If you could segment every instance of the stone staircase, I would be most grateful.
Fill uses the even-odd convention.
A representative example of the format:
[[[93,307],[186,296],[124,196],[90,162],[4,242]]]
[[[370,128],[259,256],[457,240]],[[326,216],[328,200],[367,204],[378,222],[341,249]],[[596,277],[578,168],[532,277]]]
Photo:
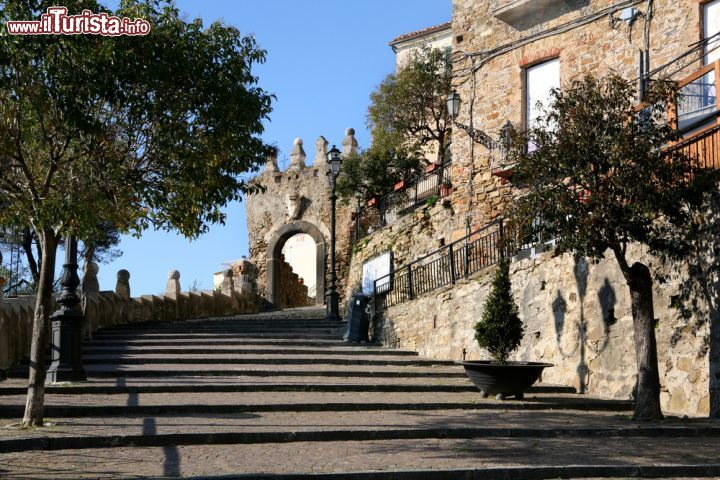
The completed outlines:
[[[138,477],[307,478],[432,479],[663,476],[719,476],[717,449],[720,426],[711,420],[672,419],[658,424],[639,424],[629,420],[632,404],[577,395],[569,388],[539,384],[522,401],[482,399],[456,363],[420,358],[413,352],[342,342],[343,322],[327,322],[321,309],[308,308],[289,311],[168,323],[147,323],[100,329],[86,346],[84,361],[89,379],[87,383],[48,387],[46,401],[47,428],[21,431],[12,425],[22,414],[26,388],[21,379],[0,382],[0,422],[9,426],[0,430],[0,478],[133,478]]]

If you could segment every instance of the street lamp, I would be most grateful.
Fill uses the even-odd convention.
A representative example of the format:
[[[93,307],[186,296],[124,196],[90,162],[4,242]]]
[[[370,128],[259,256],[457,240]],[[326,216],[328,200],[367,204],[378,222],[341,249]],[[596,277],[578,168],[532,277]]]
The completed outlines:
[[[82,362],[82,326],[84,319],[83,312],[78,306],[80,299],[77,293],[77,288],[80,282],[77,272],[77,236],[68,236],[65,243],[65,261],[61,278],[62,293],[57,301],[60,305],[59,309],[51,315],[50,319],[52,323],[51,364],[47,372],[50,383],[72,382],[85,381],[86,377]]]
[[[461,123],[456,121],[459,114],[462,103],[460,95],[454,90],[448,96],[446,100],[446,106],[448,114],[453,124],[467,133],[472,140],[482,145],[490,150],[497,149],[506,149],[506,139],[504,138],[499,141],[495,140],[488,134],[483,131]],[[509,120],[503,128],[504,133],[511,125]]]
[[[341,152],[334,145],[327,155],[328,165],[327,174],[329,178],[331,189],[330,239],[330,277],[326,297],[327,319],[334,321],[340,320],[339,309],[339,296],[336,289],[337,278],[335,261],[336,239],[336,203],[337,199],[336,190],[336,183],[342,162]]]

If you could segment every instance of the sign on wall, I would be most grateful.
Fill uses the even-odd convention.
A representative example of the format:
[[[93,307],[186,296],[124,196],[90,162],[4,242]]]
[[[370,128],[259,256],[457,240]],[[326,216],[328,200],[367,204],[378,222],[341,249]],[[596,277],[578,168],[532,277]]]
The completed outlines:
[[[376,280],[390,274],[392,266],[392,253],[388,251],[367,261],[363,265],[362,290],[365,295],[373,295],[374,281]],[[381,282],[378,285],[379,290],[382,291],[383,286],[389,286],[392,278],[388,276]]]

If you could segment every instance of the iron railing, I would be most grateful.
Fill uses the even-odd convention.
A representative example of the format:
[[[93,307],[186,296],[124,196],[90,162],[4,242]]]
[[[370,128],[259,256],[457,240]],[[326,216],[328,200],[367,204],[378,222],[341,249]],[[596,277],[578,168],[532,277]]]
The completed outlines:
[[[359,208],[355,211],[355,237],[356,241],[378,229],[395,222],[396,220],[435,198],[439,199],[441,192],[441,185],[450,182],[450,170],[451,162],[448,161],[438,166],[435,170],[404,182],[405,186],[401,189],[390,193],[378,199],[375,205]]]
[[[691,162],[693,167],[698,168],[713,168],[720,169],[720,124],[713,124],[694,133],[669,147],[669,151],[678,151]]]
[[[379,310],[406,301],[433,290],[448,285],[495,264],[502,258],[509,255],[511,251],[510,242],[507,242],[507,232],[502,218],[466,236],[401,267],[374,281],[374,292],[375,308]]]

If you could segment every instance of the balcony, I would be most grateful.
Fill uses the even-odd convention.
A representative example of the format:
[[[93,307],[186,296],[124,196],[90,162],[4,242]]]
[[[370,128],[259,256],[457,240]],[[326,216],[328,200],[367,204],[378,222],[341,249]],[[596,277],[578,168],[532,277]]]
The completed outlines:
[[[562,1],[564,0],[492,0],[490,3],[490,12],[497,19],[514,26],[521,24],[532,24],[541,23],[562,14],[580,7],[584,2],[580,0]]]
[[[419,207],[426,204],[433,204],[449,194],[450,174],[451,161],[440,164],[433,164],[435,168],[421,176],[398,183],[398,189],[378,199],[371,200],[367,207],[359,208],[355,213],[355,241],[381,228],[393,223],[402,217],[410,213]]]

